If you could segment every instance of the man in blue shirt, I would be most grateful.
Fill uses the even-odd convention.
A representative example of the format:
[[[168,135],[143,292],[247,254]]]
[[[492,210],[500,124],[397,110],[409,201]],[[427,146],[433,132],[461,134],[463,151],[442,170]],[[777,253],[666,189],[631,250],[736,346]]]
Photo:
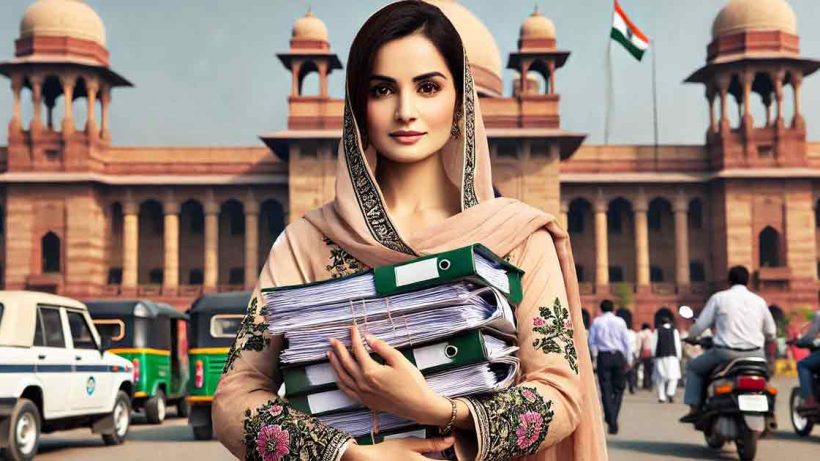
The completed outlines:
[[[592,353],[597,356],[597,372],[601,393],[605,418],[610,434],[618,434],[618,418],[625,386],[625,371],[632,366],[632,346],[625,321],[613,313],[614,306],[612,301],[607,299],[601,302],[600,307],[602,314],[594,320],[589,332],[589,343]]]

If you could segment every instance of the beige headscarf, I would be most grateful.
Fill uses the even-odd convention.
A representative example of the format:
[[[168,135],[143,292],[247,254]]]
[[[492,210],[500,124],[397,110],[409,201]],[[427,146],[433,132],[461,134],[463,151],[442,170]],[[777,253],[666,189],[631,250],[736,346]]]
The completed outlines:
[[[538,460],[569,459],[588,460],[607,459],[599,402],[582,317],[577,279],[567,233],[560,229],[554,217],[542,211],[510,198],[494,198],[488,142],[466,54],[464,61],[463,94],[459,137],[450,139],[440,153],[448,177],[461,191],[461,212],[440,223],[415,233],[412,241],[403,237],[392,220],[375,176],[377,155],[373,144],[363,150],[348,92],[345,102],[343,134],[338,150],[335,200],[305,215],[305,219],[336,244],[369,267],[406,261],[420,255],[434,253],[480,242],[497,254],[504,255],[526,246],[526,251],[557,254],[557,264],[538,268],[538,274],[529,274],[532,287],[546,286],[549,280],[563,282],[574,330],[574,340],[580,377],[578,389],[561,388],[562,381],[553,376],[539,376],[540,381],[553,383],[570,402],[576,396],[578,404],[571,406],[573,410],[571,432],[560,441],[525,459]],[[555,250],[542,250],[536,245],[526,245],[531,236],[546,229]],[[540,294],[525,292],[525,299],[518,309],[533,308],[537,313],[536,299]],[[522,357],[524,375],[537,375],[538,371],[527,373],[527,365]],[[532,333],[526,332],[518,339],[531,341]],[[532,329],[530,325],[519,325],[519,329]],[[478,452],[488,449],[479,443]]]

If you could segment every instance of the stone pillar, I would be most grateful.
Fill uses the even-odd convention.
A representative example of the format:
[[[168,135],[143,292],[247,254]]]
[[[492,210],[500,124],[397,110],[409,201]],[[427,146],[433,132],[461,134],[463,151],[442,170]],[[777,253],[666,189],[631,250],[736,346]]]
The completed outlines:
[[[163,273],[163,294],[174,296],[177,294],[179,285],[179,221],[180,205],[172,198],[167,198],[163,203],[164,224],[163,229],[164,264]]]
[[[62,127],[62,132],[64,137],[73,133],[74,132],[73,109],[73,95],[76,79],[74,75],[65,75],[60,77],[63,90],[65,112],[61,127]]]
[[[792,128],[805,128],[805,122],[802,113],[800,93],[802,82],[802,73],[793,71],[791,76],[793,89],[793,100],[794,114],[792,122]]]
[[[39,132],[42,128],[41,112],[42,110],[42,87],[43,79],[38,75],[30,75],[29,80],[32,91],[32,98],[33,112],[29,130],[33,133]]]
[[[97,81],[95,79],[86,81],[87,103],[87,110],[85,130],[90,139],[98,139],[98,132],[96,120],[95,108],[97,95],[99,88]]]
[[[637,286],[647,286],[650,282],[650,273],[648,227],[647,215],[648,207],[647,201],[643,193],[640,193],[633,203],[635,232],[636,282]]]
[[[685,195],[681,194],[676,198],[673,208],[675,228],[675,252],[676,282],[678,286],[686,286],[690,284],[689,261],[688,226],[688,202]]]
[[[14,136],[22,132],[21,109],[21,92],[23,84],[22,76],[18,74],[12,74],[11,85],[13,96],[13,104],[12,117],[9,123],[9,137]]]
[[[742,126],[748,130],[750,130],[754,125],[753,117],[751,111],[751,90],[754,73],[747,71],[745,71],[740,74],[743,93],[743,101]]]
[[[138,283],[138,247],[139,237],[138,233],[139,227],[139,206],[135,201],[128,199],[123,204],[123,266],[122,285],[123,289],[127,289],[136,290]]]
[[[729,127],[728,111],[727,107],[728,89],[730,81],[730,76],[722,75],[717,78],[718,89],[720,98],[720,131],[728,131]]]
[[[604,286],[609,284],[609,280],[608,273],[609,269],[608,254],[607,216],[608,204],[603,196],[599,196],[594,205],[595,256],[596,262],[595,280],[597,286]]]
[[[328,71],[327,73],[328,66],[328,62],[319,62],[318,65],[319,74],[320,82],[320,97],[328,97]]]
[[[559,223],[561,228],[568,231],[568,217],[569,205],[567,201],[562,199],[560,202],[560,208]]]
[[[714,106],[714,102],[716,97],[716,93],[714,87],[710,85],[706,85],[706,97],[708,102],[709,108],[709,132],[713,133],[717,131],[717,123],[715,111]]]
[[[779,71],[770,77],[774,80],[775,85],[775,89],[776,111],[775,126],[780,128],[784,126],[783,115],[783,81],[785,77],[785,73],[783,71]]]
[[[258,276],[258,272],[259,257],[258,253],[259,249],[259,237],[258,233],[259,223],[259,205],[255,197],[249,196],[243,203],[245,214],[245,256],[244,283],[246,289],[252,289],[255,285]]]
[[[102,86],[100,95],[101,101],[101,116],[102,116],[100,132],[100,137],[104,140],[110,140],[109,121],[109,109],[111,97],[110,92],[110,87],[105,84]]]
[[[554,79],[555,71],[555,62],[553,61],[549,61],[548,64],[548,68],[550,73],[548,83],[549,81],[549,89],[547,94],[555,94],[555,77]]]
[[[204,290],[212,292],[216,290],[218,279],[218,253],[219,228],[218,224],[219,214],[219,205],[213,197],[209,197],[204,205],[205,221],[205,242],[204,265]]]
[[[301,66],[301,62],[297,60],[292,60],[292,77],[291,96],[299,96],[299,73]]]

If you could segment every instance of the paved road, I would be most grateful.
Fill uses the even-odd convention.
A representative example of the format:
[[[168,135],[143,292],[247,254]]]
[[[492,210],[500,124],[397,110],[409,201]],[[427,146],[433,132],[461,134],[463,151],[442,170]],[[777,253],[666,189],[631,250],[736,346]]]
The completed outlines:
[[[44,437],[37,460],[58,460],[62,461],[97,460],[129,461],[133,460],[168,461],[219,461],[232,459],[228,452],[215,441],[205,442],[195,441],[185,419],[172,418],[161,426],[145,425],[141,416],[136,416],[128,441],[123,446],[105,447],[98,436],[91,435],[86,429],[50,434]],[[614,461],[667,460],[726,460],[737,459],[733,445],[729,444],[720,451],[714,451],[706,447],[701,433],[694,431],[691,426],[677,423],[677,418],[686,411],[683,404],[658,404],[650,392],[640,392],[633,396],[627,395],[622,412],[620,434],[608,437],[610,459]],[[787,398],[795,380],[780,379],[774,382],[780,391],[777,406],[780,430],[760,442],[757,460],[782,460],[793,461],[817,459],[820,452],[820,428],[816,428],[813,435],[805,440],[793,435],[788,417]]]
[[[706,446],[702,433],[694,431],[691,424],[682,424],[677,422],[678,418],[687,411],[687,407],[681,403],[669,404],[658,404],[654,393],[644,391],[633,395],[626,395],[620,418],[620,431],[618,435],[608,437],[609,454],[612,461],[669,460],[737,460],[734,444],[726,444],[722,450],[712,450]],[[788,413],[788,400],[792,387],[796,385],[796,379],[777,379],[773,382],[779,391],[776,409],[779,429],[767,438],[759,441],[757,460],[782,460],[793,461],[817,459],[820,452],[820,428],[815,428],[812,435],[805,439],[797,437],[793,432]],[[676,402],[682,401],[682,390],[679,390]]]

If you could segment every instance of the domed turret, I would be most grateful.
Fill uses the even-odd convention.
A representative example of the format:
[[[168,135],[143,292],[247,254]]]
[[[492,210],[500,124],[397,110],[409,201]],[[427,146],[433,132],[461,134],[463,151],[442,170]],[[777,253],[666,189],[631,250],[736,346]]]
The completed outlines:
[[[780,31],[797,36],[797,27],[796,18],[793,10],[785,0],[730,0],[717,16],[713,23],[712,32],[713,39],[728,36],[739,32],[752,31]]]
[[[20,39],[43,36],[54,37],[67,37],[91,41],[105,48],[106,42],[105,29],[102,21],[95,11],[81,0],[39,0],[27,8],[20,23]]]
[[[294,23],[291,36],[293,40],[311,40],[328,42],[328,31],[326,25],[309,10],[308,10],[306,14]]]

